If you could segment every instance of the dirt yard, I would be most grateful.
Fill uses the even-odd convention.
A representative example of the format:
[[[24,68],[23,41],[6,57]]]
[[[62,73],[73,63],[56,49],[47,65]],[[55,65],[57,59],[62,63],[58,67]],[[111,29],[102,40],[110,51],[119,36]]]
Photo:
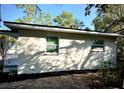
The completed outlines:
[[[82,74],[71,74],[55,75],[57,74],[49,75],[42,75],[44,76],[40,75],[36,76],[33,75],[33,77],[29,75],[25,77],[26,76],[22,76],[17,80],[7,80],[3,82],[0,83],[0,88],[3,89],[79,89],[100,88],[107,88],[102,86],[104,85],[101,85],[102,81],[101,83],[100,81],[97,74],[95,73],[84,73]],[[10,76],[9,78],[11,78]],[[109,88],[111,88],[110,86]]]

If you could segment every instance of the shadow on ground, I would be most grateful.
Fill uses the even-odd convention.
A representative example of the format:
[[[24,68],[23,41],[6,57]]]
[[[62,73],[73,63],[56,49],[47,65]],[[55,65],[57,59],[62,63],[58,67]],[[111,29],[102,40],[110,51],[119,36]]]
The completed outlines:
[[[17,75],[19,76],[15,75],[11,76],[11,75],[7,77],[4,76],[4,80],[0,83],[0,88],[3,89],[81,89],[98,88],[112,88],[114,87],[110,87],[111,85],[109,87],[104,86],[102,81],[101,80],[102,78],[98,76],[98,73],[97,75],[96,70],[92,71],[65,71],[55,72],[39,74],[22,75]]]
[[[13,75],[3,74],[2,77],[1,83],[4,82],[11,82],[24,80],[31,79],[35,79],[49,77],[63,76],[77,74],[82,74],[91,73],[89,72],[94,73],[98,71],[96,70],[88,70],[84,71],[80,70],[72,70],[70,71],[62,71],[52,72],[42,73],[38,74],[40,73],[36,74],[27,74],[15,75],[17,74]]]

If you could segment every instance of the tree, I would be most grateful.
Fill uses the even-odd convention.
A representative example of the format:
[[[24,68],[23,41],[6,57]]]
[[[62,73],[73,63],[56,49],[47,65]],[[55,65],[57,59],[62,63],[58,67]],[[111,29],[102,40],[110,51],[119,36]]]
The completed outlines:
[[[19,18],[14,21],[18,23],[23,23],[23,20],[20,18]]]
[[[36,4],[16,4],[16,7],[22,9],[24,10],[22,11],[26,14],[25,15],[22,19],[20,18],[16,19],[16,22],[23,23],[28,23],[32,22],[37,24],[48,25],[52,25],[52,17],[50,13],[46,13],[42,11],[41,10]]]
[[[90,15],[91,11],[91,9],[94,5],[95,6],[97,10],[97,17],[93,20],[93,24],[94,24],[96,30],[100,30],[106,32],[106,31],[111,32],[117,32],[119,30],[124,29],[124,20],[123,22],[124,18],[124,13],[123,15],[124,9],[124,5],[111,5],[107,4],[109,5],[103,4],[95,4],[97,5],[93,4],[90,5],[89,3],[85,9],[85,15]]]
[[[84,30],[88,31],[92,31],[91,30],[89,27],[85,27]]]
[[[81,29],[85,26],[83,21],[77,20],[79,19],[74,19],[73,21],[72,28],[79,29]]]
[[[108,5],[106,4],[87,4],[86,8],[85,9],[85,16],[90,15],[91,14],[91,10],[94,6],[97,10],[95,11],[97,11],[97,15],[100,16],[105,13],[105,12],[108,7]]]
[[[105,29],[106,24],[108,23],[110,19],[107,17],[101,17],[97,16],[92,22],[92,26],[93,24],[95,28],[95,31],[100,31],[101,32],[102,30],[102,33]]]
[[[34,16],[35,17],[37,13],[37,8],[36,4],[16,4],[16,7],[22,9],[24,10],[22,11],[26,14],[25,15],[22,20],[21,18],[16,19],[16,22],[27,23],[31,22]]]
[[[98,5],[88,5],[87,6],[85,10],[85,15],[90,15],[91,9],[94,6],[97,8],[97,17],[93,20],[93,24],[94,24],[96,30],[100,30],[106,32],[117,32],[123,30],[124,30],[124,5],[120,4],[116,5],[103,5],[105,4],[100,5],[96,4]],[[120,78],[117,78],[121,80],[121,84],[123,79],[123,87],[124,85],[124,65],[120,62],[121,58],[124,58],[124,38],[117,38],[117,42],[118,48],[117,47],[118,52],[117,50],[118,55],[117,59],[118,63],[119,71],[121,74],[120,73]]]
[[[0,55],[2,59],[2,66],[3,66],[5,55],[6,55],[8,50],[12,47],[15,42],[15,39],[6,35],[0,35]]]
[[[72,26],[73,22],[73,17],[72,13],[64,11],[62,13],[52,20],[56,23],[57,23],[57,26],[68,27],[68,28]]]
[[[52,25],[53,24],[52,21],[52,17],[50,13],[41,12],[39,15],[40,16],[35,17],[33,23],[44,25]]]
[[[63,11],[63,12],[52,20],[56,23],[57,23],[57,26],[59,26],[71,28],[79,29],[83,27],[84,25],[83,21],[77,20],[79,19],[74,19],[73,15],[72,14],[72,13],[65,11]]]

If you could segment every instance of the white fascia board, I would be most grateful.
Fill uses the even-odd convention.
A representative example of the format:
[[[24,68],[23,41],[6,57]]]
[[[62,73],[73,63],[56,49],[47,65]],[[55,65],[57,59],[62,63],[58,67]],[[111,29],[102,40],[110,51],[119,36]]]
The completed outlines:
[[[29,25],[23,24],[9,23],[5,23],[5,25],[11,29],[24,29],[35,30],[39,30],[51,32],[56,32],[61,33],[59,32],[68,33],[82,34],[95,35],[104,36],[119,37],[124,37],[124,35],[122,35],[115,33],[105,33],[95,32],[87,31],[79,30],[69,29],[63,28],[49,27],[41,26],[37,25],[39,26],[35,25],[33,25],[27,24]]]

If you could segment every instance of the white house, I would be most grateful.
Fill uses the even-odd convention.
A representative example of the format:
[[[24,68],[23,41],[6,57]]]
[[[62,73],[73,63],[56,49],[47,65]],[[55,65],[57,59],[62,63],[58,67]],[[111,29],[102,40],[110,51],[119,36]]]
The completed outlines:
[[[4,22],[4,25],[11,29],[10,33],[15,31],[15,36],[17,39],[17,45],[16,43],[15,51],[11,54],[16,56],[14,57],[10,57],[11,59],[15,60],[10,62],[15,62],[17,69],[18,74],[25,74],[38,73],[51,72],[58,71],[79,70],[86,70],[99,69],[101,63],[105,61],[109,61],[113,64],[116,64],[116,55],[117,57],[116,48],[117,48],[116,43],[116,38],[122,36],[122,37],[124,36],[114,33],[104,33],[79,30],[52,26],[47,26],[32,24],[19,23],[11,22]],[[4,68],[4,72],[9,71],[9,69],[13,66],[9,67],[5,66]],[[9,65],[9,61],[10,59],[9,60],[6,58],[7,65]],[[8,53],[8,58],[9,58],[9,51]]]

